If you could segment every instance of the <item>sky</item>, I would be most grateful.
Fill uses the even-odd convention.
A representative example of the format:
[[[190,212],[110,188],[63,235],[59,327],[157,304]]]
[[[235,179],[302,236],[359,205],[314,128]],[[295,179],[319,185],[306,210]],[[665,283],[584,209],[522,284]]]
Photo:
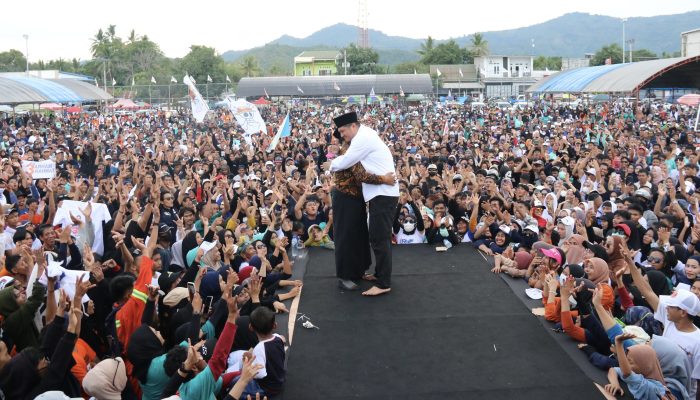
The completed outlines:
[[[305,37],[320,29],[340,22],[358,25],[358,0],[248,1],[230,1],[199,0],[185,3],[180,1],[126,0],[111,2],[75,0],[65,3],[42,0],[28,2],[16,1],[3,2],[3,15],[9,16],[0,25],[0,52],[15,48],[25,53],[27,41],[30,62],[59,58],[89,60],[91,40],[100,28],[116,25],[117,35],[125,39],[133,28],[138,35],[146,35],[160,46],[167,57],[183,57],[193,44],[212,46],[220,53],[230,50],[242,50],[263,45],[285,34],[297,37]],[[674,0],[662,2],[658,0],[594,0],[580,1],[562,0],[498,1],[471,1],[439,0],[424,1],[406,0],[367,0],[368,27],[390,35],[417,38],[433,37],[437,39],[446,39],[474,33],[516,28],[544,22],[570,12],[583,12],[621,18],[673,14],[700,9],[698,0]]]

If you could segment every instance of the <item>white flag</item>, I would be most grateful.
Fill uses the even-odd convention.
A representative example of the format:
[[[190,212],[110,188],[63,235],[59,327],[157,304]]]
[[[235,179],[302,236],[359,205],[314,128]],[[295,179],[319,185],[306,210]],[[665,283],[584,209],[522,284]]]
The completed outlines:
[[[136,85],[135,84],[135,81],[133,76],[132,79],[131,87],[132,86]]]
[[[96,78],[94,79],[95,81],[95,86],[98,87],[99,87],[98,83]]]
[[[244,129],[245,133],[244,138],[248,143],[251,143],[250,135],[262,133],[266,133],[267,129],[265,123],[260,114],[256,106],[243,99],[239,99],[233,102],[228,97],[226,101],[231,112],[240,126]]]
[[[170,82],[173,83],[177,83],[177,81],[175,77],[173,76],[171,76],[171,78]]]
[[[448,91],[448,98],[451,98],[452,97],[451,90],[450,88]]]
[[[207,82],[211,83],[212,81],[213,83],[212,77],[211,79],[210,75],[207,75]]]
[[[459,73],[460,77],[464,78],[462,77],[464,77],[463,72],[460,67],[459,69]]]
[[[439,78],[442,74],[441,71],[437,68],[436,69],[436,73]]]
[[[402,88],[402,86],[400,86],[400,96],[403,97],[405,96],[405,94]]]
[[[417,75],[417,71],[414,67],[414,75]]]
[[[115,86],[117,82],[116,81],[113,77],[112,81],[112,85]]]
[[[231,81],[228,75],[226,75],[226,81],[230,83]]]
[[[300,93],[304,94],[304,92],[299,85],[297,85],[297,89]]]
[[[339,85],[335,82],[334,83],[334,90],[339,91],[340,91],[340,89]]]
[[[375,92],[373,87],[372,86],[369,96],[371,97],[375,97]]]
[[[268,91],[267,93],[266,88],[264,88],[264,94],[266,98],[269,98]],[[302,92],[303,94],[303,91]]]
[[[157,83],[153,75],[151,78],[151,83],[155,84]]]
[[[206,115],[209,110],[209,107],[198,91],[191,79],[187,76],[183,77],[183,82],[188,86],[191,103],[192,113],[197,122],[201,123],[204,119]]]
[[[191,76],[187,74],[187,75],[191,81],[191,82],[195,84],[197,83],[195,79],[193,79],[195,78]]]

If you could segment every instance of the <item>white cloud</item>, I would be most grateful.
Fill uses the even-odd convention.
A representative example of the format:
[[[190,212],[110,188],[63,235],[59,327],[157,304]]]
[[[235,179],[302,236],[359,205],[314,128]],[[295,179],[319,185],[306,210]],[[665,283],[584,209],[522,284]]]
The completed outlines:
[[[353,0],[307,0],[303,2],[275,1],[266,0],[249,2],[200,0],[187,5],[170,2],[123,0],[115,5],[84,0],[74,0],[66,5],[57,5],[54,1],[36,0],[29,3],[16,1],[3,4],[3,15],[7,16],[0,25],[0,51],[14,48],[25,52],[24,33],[29,35],[30,60],[62,58],[90,58],[90,39],[99,29],[115,23],[119,37],[125,38],[132,28],[139,34],[145,34],[161,46],[166,55],[173,57],[185,56],[191,44],[211,45],[220,52],[244,49],[262,45],[284,34],[299,37],[304,37],[324,27],[340,22],[357,24],[357,2]],[[434,0],[429,2],[410,0],[368,0],[368,27],[393,35],[421,38],[431,36],[441,39],[486,31],[509,29],[540,23],[568,12],[585,12],[621,17],[680,13],[698,8],[697,0],[677,0],[661,3],[655,0],[626,1],[592,0],[585,2],[572,2],[559,0],[480,2]]]

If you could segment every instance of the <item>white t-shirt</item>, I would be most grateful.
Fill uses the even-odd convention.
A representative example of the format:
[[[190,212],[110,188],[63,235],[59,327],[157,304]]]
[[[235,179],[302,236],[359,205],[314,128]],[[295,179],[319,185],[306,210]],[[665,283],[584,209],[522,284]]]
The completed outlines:
[[[425,243],[425,235],[416,229],[414,231],[412,234],[406,234],[402,228],[396,235],[396,244],[420,244]]]
[[[660,301],[657,310],[653,317],[664,324],[664,331],[662,336],[674,341],[687,355],[689,359],[691,367],[691,377],[693,381],[691,383],[691,389],[689,392],[690,398],[695,398],[696,394],[696,380],[700,379],[700,329],[696,328],[694,332],[682,332],[677,329],[674,323],[668,320],[666,309],[667,305]]]

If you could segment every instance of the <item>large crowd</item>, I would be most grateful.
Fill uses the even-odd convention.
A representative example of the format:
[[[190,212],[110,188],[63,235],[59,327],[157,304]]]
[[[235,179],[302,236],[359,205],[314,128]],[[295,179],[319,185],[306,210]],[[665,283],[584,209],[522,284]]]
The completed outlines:
[[[295,255],[307,246],[333,249],[332,177],[327,164],[341,153],[331,120],[347,107],[310,102],[293,105],[273,104],[260,110],[270,130],[247,136],[226,110],[215,111],[200,125],[186,113],[155,112],[116,115],[108,111],[80,114],[30,114],[6,117],[0,124],[0,264],[0,390],[5,399],[63,398],[130,399],[233,399],[277,396],[284,388],[286,339],[278,331],[274,315],[286,312],[303,285],[293,278]],[[529,295],[542,298],[545,318],[574,340],[595,366],[608,371],[607,392],[619,395],[626,389],[637,399],[695,398],[700,371],[700,252],[699,165],[700,136],[690,128],[694,110],[655,102],[561,105],[550,99],[511,109],[430,103],[411,105],[401,103],[354,106],[364,124],[374,128],[394,153],[400,196],[393,227],[395,245],[472,246],[495,260],[493,271],[529,282]],[[37,180],[23,163],[55,160],[55,177]],[[267,152],[275,131],[289,111],[293,134]]]

